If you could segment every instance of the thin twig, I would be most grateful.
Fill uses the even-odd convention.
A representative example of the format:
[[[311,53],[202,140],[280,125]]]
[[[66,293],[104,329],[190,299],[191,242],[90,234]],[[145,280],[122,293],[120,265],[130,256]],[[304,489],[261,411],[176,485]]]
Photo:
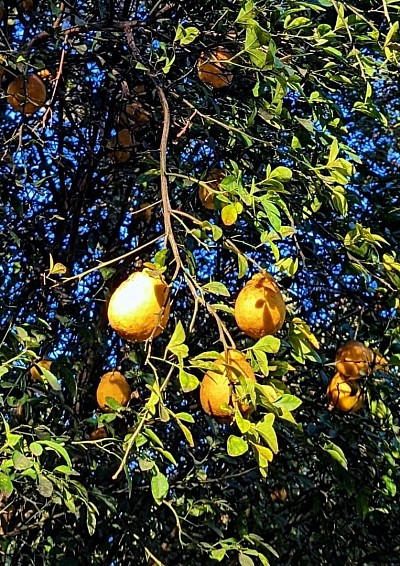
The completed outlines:
[[[123,457],[119,466],[117,470],[112,477],[113,480],[116,480],[120,474],[126,464],[128,458],[133,445],[137,437],[141,431],[146,422],[147,418],[150,413],[151,412],[147,409],[140,418],[139,423],[129,440]]]
[[[382,0],[383,8],[385,16],[389,24],[391,25],[391,20],[387,5],[386,0]]]
[[[67,50],[66,49],[68,42],[68,37],[69,35],[67,31],[64,36],[64,40],[62,48],[60,62],[56,77],[55,76],[54,85],[50,101],[49,100],[48,106],[42,118],[42,123],[43,129],[45,129],[47,116],[52,112],[51,108],[51,104],[53,103],[56,93],[58,86],[59,81],[61,77],[63,70],[64,63]]]
[[[163,233],[152,240],[143,245],[136,248],[111,260],[106,261],[101,263],[97,266],[89,269],[77,275],[65,279],[60,282],[53,285],[52,288],[60,286],[65,284],[76,279],[80,279],[92,272],[96,271],[119,261],[128,257],[133,254],[141,251],[147,247],[152,245],[165,236]]]
[[[208,115],[203,113],[197,108],[189,101],[185,99],[182,99],[183,103],[187,106],[193,110],[197,110],[195,112],[205,120],[216,124],[229,131],[235,132],[252,140],[262,144],[268,147],[272,147],[273,146],[272,142],[267,141],[263,139],[255,137],[233,126],[216,119]]]

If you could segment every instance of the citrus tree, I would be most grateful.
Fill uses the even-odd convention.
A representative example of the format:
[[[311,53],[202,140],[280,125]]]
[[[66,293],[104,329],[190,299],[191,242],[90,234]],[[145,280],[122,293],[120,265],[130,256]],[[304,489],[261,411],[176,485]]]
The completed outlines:
[[[398,366],[400,351],[398,316],[400,280],[399,241],[398,43],[400,4],[397,0],[346,1],[328,0],[275,0],[166,2],[162,0],[111,2],[27,0],[0,4],[1,206],[0,465],[0,551],[5,564],[241,564],[395,564],[399,549],[398,463],[400,455]]]

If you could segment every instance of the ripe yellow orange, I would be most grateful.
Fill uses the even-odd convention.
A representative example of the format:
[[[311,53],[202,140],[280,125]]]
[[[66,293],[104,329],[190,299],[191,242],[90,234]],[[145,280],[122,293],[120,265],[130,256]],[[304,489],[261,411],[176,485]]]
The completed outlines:
[[[25,114],[32,114],[39,110],[46,103],[47,94],[45,85],[41,79],[35,74],[31,74],[26,77],[22,75],[18,76],[10,82],[7,91],[7,97],[8,101],[15,111],[21,112]]]
[[[199,198],[204,207],[210,210],[215,210],[215,199],[220,184],[225,176],[224,172],[218,169],[215,169],[211,171],[206,180],[210,187],[210,189],[203,185],[200,185],[199,190]]]
[[[52,363],[51,360],[46,359],[42,359],[40,360],[34,363],[34,364],[30,369],[30,374],[32,378],[33,381],[37,382],[41,382],[43,373],[41,372],[41,368],[43,368],[49,371],[51,371],[51,367]]]
[[[258,273],[251,278],[246,284],[240,292],[236,300],[234,312],[237,325],[244,333],[253,338],[258,339],[267,335],[273,335],[281,328],[284,322],[286,314],[286,306],[279,288],[274,278],[269,273]]]
[[[358,379],[370,373],[374,362],[374,353],[361,342],[351,340],[346,342],[337,350],[335,359],[336,371],[344,376],[348,379]]]
[[[344,412],[356,412],[360,410],[364,404],[365,399],[358,381],[352,380],[347,380],[346,377],[338,373],[337,372],[330,382],[327,389],[327,394],[329,401],[329,409],[337,409]]]
[[[126,406],[129,401],[131,393],[130,387],[124,376],[118,371],[110,371],[103,375],[97,389],[96,396],[98,405],[102,410],[107,411],[112,410],[107,403],[107,398],[111,398],[118,402],[121,406]]]
[[[208,370],[204,376],[200,386],[200,402],[203,409],[206,413],[224,422],[230,422],[233,417],[235,399],[241,413],[245,416],[250,415],[255,408],[244,399],[245,395],[243,388],[240,384],[239,376],[251,381],[256,381],[254,373],[250,365],[243,354],[236,350],[228,350],[224,353],[224,357],[215,361],[216,371]],[[222,408],[225,404],[229,408]]]
[[[142,342],[157,336],[163,331],[167,324],[170,312],[169,288],[163,277],[157,274],[153,275],[147,271],[134,273],[115,290],[111,297],[108,308],[108,317],[111,327],[123,338],[130,341]]]
[[[218,47],[210,53],[202,52],[197,62],[197,70],[199,79],[204,83],[216,89],[222,88],[230,85],[233,79],[233,73],[228,68],[227,63],[232,58],[232,54],[223,47]]]

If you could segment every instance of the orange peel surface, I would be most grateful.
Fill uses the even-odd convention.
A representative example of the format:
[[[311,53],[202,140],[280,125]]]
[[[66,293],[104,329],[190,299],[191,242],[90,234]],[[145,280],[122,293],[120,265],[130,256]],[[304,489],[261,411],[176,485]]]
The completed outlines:
[[[248,416],[255,408],[245,400],[241,400],[245,395],[242,387],[240,383],[240,377],[250,381],[256,381],[254,372],[243,354],[236,350],[228,350],[223,354],[223,358],[215,360],[216,371],[208,370],[204,376],[200,386],[200,402],[203,409],[206,413],[223,422],[229,422],[233,419],[234,407],[233,392],[237,401],[237,405],[243,416]]]
[[[286,314],[286,306],[279,288],[274,278],[269,273],[260,273],[253,276],[251,280],[247,282],[240,292],[236,300],[234,312],[237,325],[244,333],[253,338],[258,339],[268,335],[272,335],[279,331],[284,322]]]
[[[96,394],[97,402],[101,410],[106,411],[112,410],[107,403],[107,398],[111,398],[118,402],[121,406],[126,406],[129,401],[131,394],[130,386],[124,376],[118,371],[110,371],[103,375],[97,389]]]
[[[108,308],[108,317],[111,327],[123,338],[129,341],[135,341],[142,342],[156,337],[163,331],[167,324],[170,312],[169,288],[162,276],[158,275],[153,276],[147,271],[134,273],[115,290],[111,297]]]

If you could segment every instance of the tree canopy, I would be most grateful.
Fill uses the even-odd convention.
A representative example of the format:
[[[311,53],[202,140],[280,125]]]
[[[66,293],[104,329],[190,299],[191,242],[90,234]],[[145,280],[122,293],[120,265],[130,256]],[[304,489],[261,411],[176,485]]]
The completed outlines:
[[[286,0],[97,1],[0,0],[0,110],[1,114],[0,199],[1,274],[0,307],[0,552],[5,564],[134,564],[318,565],[397,564],[400,545],[398,496],[400,445],[399,411],[400,299],[399,87],[398,83],[400,2],[396,0]],[[235,307],[239,291],[259,273],[272,275],[267,293],[283,296],[286,312],[274,329],[257,335],[253,319],[260,297],[243,309],[253,331],[243,333]],[[149,286],[165,283],[158,298],[160,311],[147,310],[135,335],[117,333],[108,306],[119,286],[137,271],[147,275],[116,305],[123,313]],[[354,379],[334,361],[340,346],[351,339],[365,345],[366,363]],[[226,394],[215,402],[220,417],[205,409],[199,393],[205,373],[212,382],[226,379]],[[98,383],[107,372],[125,377],[119,398],[104,392],[99,404]],[[331,381],[337,371],[359,404],[354,411],[342,410],[335,400],[346,395]],[[144,336],[152,316],[157,318],[156,330]]]

